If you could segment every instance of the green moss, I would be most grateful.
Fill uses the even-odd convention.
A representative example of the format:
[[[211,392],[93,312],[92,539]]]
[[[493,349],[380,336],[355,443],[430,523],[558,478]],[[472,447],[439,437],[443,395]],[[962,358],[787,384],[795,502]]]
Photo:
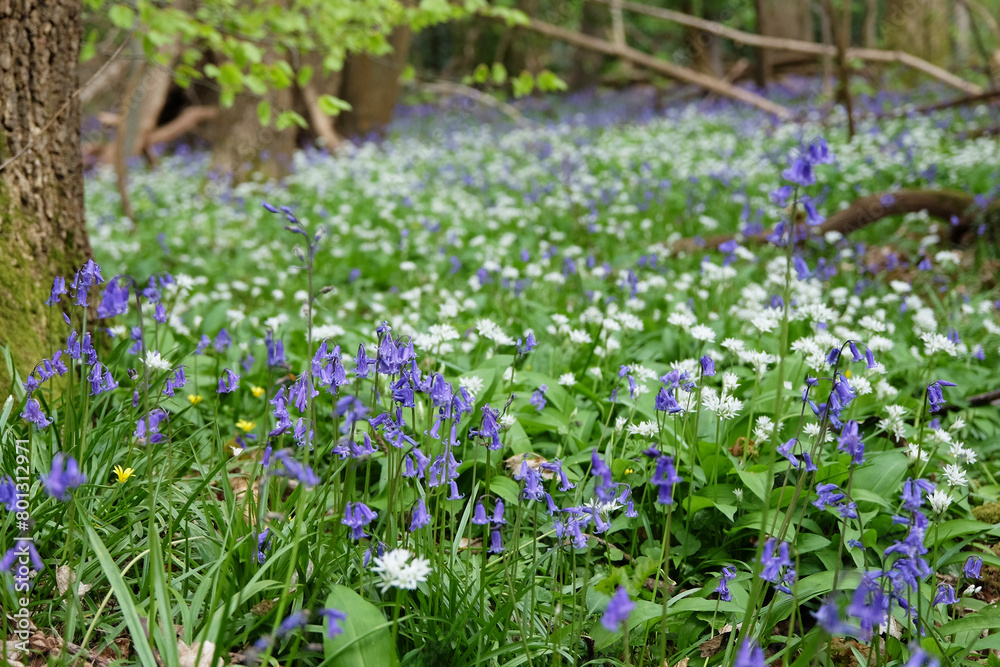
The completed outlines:
[[[990,524],[995,524],[1000,523],[1000,502],[993,502],[972,508],[972,515],[979,521]]]

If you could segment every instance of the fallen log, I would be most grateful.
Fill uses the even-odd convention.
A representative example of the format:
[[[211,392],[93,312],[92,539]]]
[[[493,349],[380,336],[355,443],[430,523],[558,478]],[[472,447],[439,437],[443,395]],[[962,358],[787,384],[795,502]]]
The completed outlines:
[[[859,198],[846,208],[832,214],[820,225],[808,228],[813,236],[834,232],[847,236],[856,231],[888,217],[924,211],[930,216],[948,223],[948,237],[951,242],[960,245],[966,245],[971,241],[975,227],[982,223],[994,228],[1000,228],[1000,199],[990,203],[985,211],[977,209],[974,197],[963,192],[951,190],[901,190],[878,193]],[[697,248],[716,248],[723,243],[735,239],[735,235],[718,235],[698,241],[691,239],[681,239],[673,245],[675,250],[693,250]],[[742,243],[751,244],[765,243],[771,231],[740,239]]]
[[[632,48],[563,28],[532,18],[528,24],[519,25],[520,27],[578,47],[621,58],[673,79],[697,85],[707,90],[754,106],[783,120],[792,120],[792,114],[789,109],[752,92],[737,87],[724,81],[696,71],[655,57]]]

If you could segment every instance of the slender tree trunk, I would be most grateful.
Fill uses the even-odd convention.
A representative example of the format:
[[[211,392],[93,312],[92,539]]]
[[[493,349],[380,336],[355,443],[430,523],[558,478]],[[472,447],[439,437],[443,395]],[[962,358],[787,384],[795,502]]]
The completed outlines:
[[[574,50],[573,59],[573,64],[570,74],[571,86],[575,89],[584,88],[597,85],[606,57],[602,54],[578,47]],[[580,32],[585,35],[604,38],[610,18],[606,7],[594,2],[583,2],[580,25]]]
[[[10,346],[17,368],[24,377],[41,358],[49,356],[48,331],[63,329],[61,310],[44,305],[55,276],[69,277],[91,254],[84,218],[79,106],[75,96],[82,25],[80,2],[71,0],[0,0],[0,165],[5,165],[0,172],[0,247],[4,255],[0,267],[0,343]],[[10,383],[0,362],[0,394],[5,394]]]
[[[882,23],[883,36],[889,48],[905,51],[938,65],[946,64],[949,51],[949,32],[950,24],[947,0],[887,0],[885,19]]]
[[[755,0],[757,27],[757,33],[764,36],[796,39],[806,41],[813,41],[812,13],[809,0]],[[760,85],[773,78],[775,66],[792,55],[787,52],[777,51],[770,49],[758,49],[757,78]]]

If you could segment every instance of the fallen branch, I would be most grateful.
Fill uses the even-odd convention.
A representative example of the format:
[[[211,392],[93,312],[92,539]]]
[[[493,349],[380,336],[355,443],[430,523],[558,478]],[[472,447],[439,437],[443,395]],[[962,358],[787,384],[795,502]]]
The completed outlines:
[[[1000,90],[993,90],[977,94],[965,96],[952,100],[930,104],[915,108],[903,108],[881,113],[876,117],[899,117],[912,114],[917,115],[922,115],[932,112],[946,109],[975,104],[980,102],[989,101],[1000,97]]]
[[[341,137],[336,132],[333,123],[328,115],[321,110],[318,101],[318,93],[312,81],[301,88],[302,98],[308,110],[312,125],[318,135],[323,138],[326,150],[331,154],[338,149],[342,141]]]
[[[192,106],[184,109],[175,119],[164,125],[158,127],[149,134],[143,149],[150,147],[159,143],[164,143],[172,141],[182,136],[201,123],[215,118],[218,114],[218,108],[213,106]]]
[[[720,36],[736,42],[756,47],[805,53],[830,57],[836,56],[837,51],[835,46],[785,38],[768,37],[731,28],[720,23],[696,17],[673,10],[658,8],[635,2],[623,0],[621,4],[623,9],[637,13],[674,22]],[[902,64],[922,72],[946,84],[969,94],[978,94],[984,92],[981,87],[958,77],[944,69],[906,52],[851,47],[846,50],[845,57],[878,62],[893,62]],[[605,4],[611,4],[612,0],[593,0]]]
[[[783,120],[789,120],[793,117],[790,110],[761,96],[695,70],[674,64],[626,46],[620,46],[608,41],[566,29],[532,18],[528,24],[520,26],[551,38],[586,49],[625,59],[673,79],[694,84],[723,96],[738,100],[774,115]]]
[[[930,216],[948,223],[950,242],[965,245],[974,226],[983,223],[1000,228],[1000,200],[992,202],[984,212],[976,209],[974,197],[963,192],[951,190],[900,190],[873,194],[855,200],[850,206],[831,215],[821,225],[809,228],[813,235],[821,235],[831,232],[837,232],[845,236],[885,218],[893,216],[924,211]],[[721,235],[698,240],[682,239],[672,244],[675,250],[692,251],[699,248],[716,248],[723,243],[735,239],[734,235]],[[756,244],[765,242],[771,231],[740,239],[742,243]]]

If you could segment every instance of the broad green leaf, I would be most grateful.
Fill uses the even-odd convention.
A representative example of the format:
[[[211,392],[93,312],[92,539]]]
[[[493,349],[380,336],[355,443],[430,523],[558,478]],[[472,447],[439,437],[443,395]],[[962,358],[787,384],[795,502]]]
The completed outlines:
[[[299,69],[297,76],[297,84],[301,87],[307,86],[313,75],[314,71],[312,67],[308,65],[305,65]]]
[[[333,116],[337,115],[342,111],[350,111],[352,108],[348,102],[332,95],[325,94],[320,96],[317,101],[321,111],[325,114]]]
[[[392,642],[391,624],[377,607],[346,586],[335,584],[326,600],[326,607],[344,611],[348,616],[342,624],[343,632],[332,639],[324,638],[324,653],[327,660],[324,664],[334,667],[393,667],[399,664],[396,649]]]
[[[258,117],[261,125],[265,127],[270,124],[272,112],[270,102],[267,100],[261,100],[257,106]]]
[[[123,29],[130,29],[134,23],[135,15],[134,11],[129,6],[118,4],[111,7],[108,13],[109,18],[116,27]]]
[[[520,486],[513,480],[506,477],[499,477],[495,475],[490,479],[489,493],[494,493],[502,498],[508,505],[513,506],[517,505],[520,492]]]
[[[770,491],[773,483],[773,476],[765,472],[755,472],[748,470],[737,470],[737,472],[746,487],[754,493],[763,502]]]

